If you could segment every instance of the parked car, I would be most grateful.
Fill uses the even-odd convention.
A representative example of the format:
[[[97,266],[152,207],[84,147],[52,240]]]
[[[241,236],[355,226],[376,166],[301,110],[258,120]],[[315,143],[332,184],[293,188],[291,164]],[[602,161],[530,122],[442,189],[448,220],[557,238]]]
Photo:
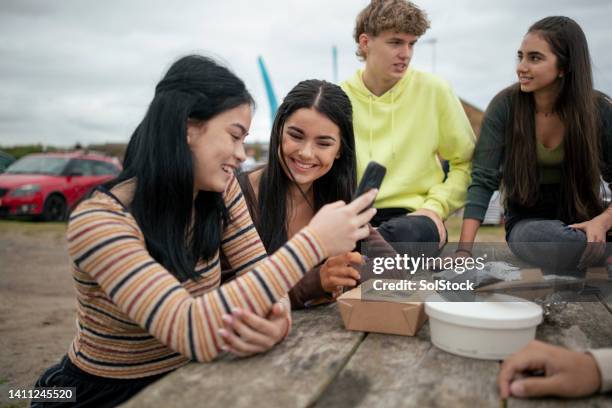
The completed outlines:
[[[13,163],[4,173],[0,174],[0,216],[33,216],[49,221],[58,221],[66,219],[69,210],[94,188],[99,185],[114,178],[121,170],[121,165],[118,159],[98,154],[79,151],[70,153],[52,153],[30,154]]]
[[[7,153],[0,151],[0,173],[4,172],[7,167],[15,161],[15,158]]]

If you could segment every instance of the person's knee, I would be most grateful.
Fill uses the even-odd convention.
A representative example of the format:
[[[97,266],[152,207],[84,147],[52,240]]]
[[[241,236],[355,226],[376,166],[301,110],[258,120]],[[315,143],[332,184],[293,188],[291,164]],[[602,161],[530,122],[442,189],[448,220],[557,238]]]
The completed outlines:
[[[508,242],[516,243],[523,242],[573,242],[580,243],[586,241],[586,235],[581,231],[570,227],[566,224],[559,220],[525,220],[518,222],[511,231],[508,237]]]
[[[398,253],[403,254],[423,254],[429,256],[436,255],[439,251],[439,245],[440,239],[436,224],[426,216],[401,216],[392,219],[382,224],[378,230],[385,240],[391,244]]]
[[[382,224],[378,230],[388,242],[439,242],[439,236],[435,223],[428,218],[423,216],[401,216],[392,219]]]

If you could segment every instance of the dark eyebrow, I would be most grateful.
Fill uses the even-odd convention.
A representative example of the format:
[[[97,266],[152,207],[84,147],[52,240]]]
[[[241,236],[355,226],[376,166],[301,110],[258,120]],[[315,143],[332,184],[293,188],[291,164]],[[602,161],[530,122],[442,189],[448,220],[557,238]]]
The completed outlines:
[[[233,123],[229,126],[234,126],[238,128],[242,131],[243,135],[247,135],[248,133],[248,132],[244,126],[239,123]]]
[[[541,53],[537,51],[530,51],[529,53],[528,51],[528,56],[539,56],[544,57],[544,54]]]
[[[332,136],[326,135],[319,135],[321,136],[317,136],[317,139],[329,140],[336,141],[336,138]]]
[[[298,127],[293,125],[289,125],[288,128],[289,129],[297,132],[303,135],[305,134],[303,130]],[[336,138],[332,136],[328,135],[320,135],[315,137],[318,139],[330,139],[335,142],[336,140]]]

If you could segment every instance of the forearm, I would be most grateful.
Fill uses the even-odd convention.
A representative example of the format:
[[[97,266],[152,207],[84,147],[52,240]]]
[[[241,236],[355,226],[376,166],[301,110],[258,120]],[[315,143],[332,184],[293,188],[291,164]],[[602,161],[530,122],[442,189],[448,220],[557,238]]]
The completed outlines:
[[[465,205],[466,193],[470,180],[471,164],[469,160],[461,160],[457,159],[450,162],[451,167],[449,172],[445,181],[431,187],[428,192],[425,202],[422,208],[434,211],[444,221],[451,213]]]
[[[609,206],[599,215],[595,218],[598,218],[603,225],[606,231],[610,230],[612,227],[612,204]]]
[[[600,392],[607,392],[612,391],[612,349],[592,349],[587,352],[592,355],[596,363],[598,368],[601,381]]]
[[[480,220],[471,218],[467,218],[463,220],[460,237],[458,248],[457,251],[462,250],[470,252],[472,251],[473,246],[479,227],[480,229],[481,222]]]
[[[153,259],[147,251],[142,238],[121,213],[101,212],[99,207],[90,212],[85,205],[81,214],[74,215],[68,227],[68,249],[75,266],[96,281],[116,306],[133,321],[169,348],[192,360],[201,361],[211,361],[219,353],[221,345],[218,330],[223,328],[222,315],[231,313],[234,308],[243,308],[261,316],[266,316],[274,304],[301,278],[302,274],[319,262],[326,255],[316,236],[305,228],[274,254],[257,265],[255,269],[202,296],[193,298],[173,275]]]
[[[320,271],[320,267],[315,267],[308,271],[303,277],[289,292],[289,297],[292,309],[302,309],[306,307],[309,302],[316,299],[320,299],[329,295],[323,288],[321,284]]]

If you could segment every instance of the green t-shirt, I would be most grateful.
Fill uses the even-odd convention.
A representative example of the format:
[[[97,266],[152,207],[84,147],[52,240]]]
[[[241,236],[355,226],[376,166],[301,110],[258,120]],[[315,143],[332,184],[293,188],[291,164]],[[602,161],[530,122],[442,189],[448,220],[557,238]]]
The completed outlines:
[[[464,218],[483,220],[491,197],[494,191],[499,189],[503,171],[505,138],[507,129],[512,120],[510,107],[511,99],[511,92],[509,88],[497,94],[490,104],[483,119],[480,135],[474,153],[472,165],[472,181],[468,189],[467,201],[464,212]],[[601,138],[602,176],[607,183],[612,182],[612,100],[598,92],[597,103],[599,118],[599,134]],[[553,149],[547,149],[538,142],[537,157],[540,174],[540,185],[549,184],[558,184],[561,180],[561,168],[564,158],[563,144]]]
[[[536,144],[537,163],[539,168],[540,182],[542,184],[556,184],[560,183],[561,179],[562,165],[564,157],[564,150],[562,141],[558,146],[551,149],[546,148],[538,140]]]

